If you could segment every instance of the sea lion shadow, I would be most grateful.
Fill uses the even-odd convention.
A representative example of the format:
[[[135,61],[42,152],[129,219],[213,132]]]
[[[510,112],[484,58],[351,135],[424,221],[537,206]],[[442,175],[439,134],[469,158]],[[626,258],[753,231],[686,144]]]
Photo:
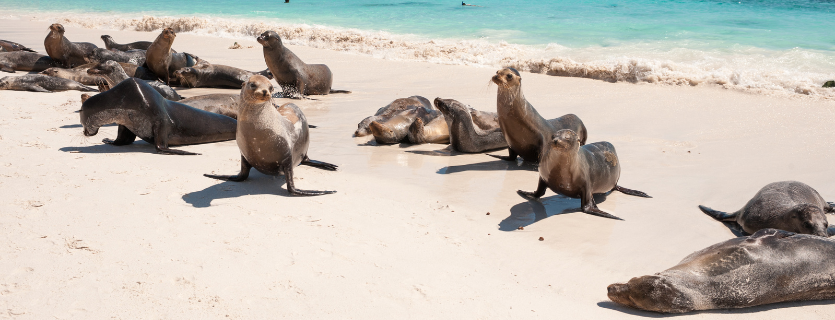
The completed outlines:
[[[502,171],[517,170],[536,171],[538,168],[538,164],[527,162],[496,160],[493,161],[489,161],[456,166],[449,166],[442,168],[437,171],[438,174],[449,174],[466,171]]]
[[[407,150],[406,152],[420,155],[435,156],[455,156],[467,154],[455,150],[448,146],[448,147],[442,149],[434,150]]]
[[[222,181],[207,187],[203,190],[191,192],[183,195],[182,200],[196,208],[206,208],[210,207],[213,200],[229,198],[235,198],[248,195],[256,195],[265,194],[270,195],[291,196],[284,186],[286,183],[284,176],[271,176],[252,171],[248,179],[242,182]],[[213,179],[207,177],[205,179]]]
[[[130,145],[116,146],[103,143],[89,146],[73,147],[65,147],[59,148],[59,151],[75,153],[105,154],[108,153],[156,153],[155,146],[143,141],[137,141]]]
[[[700,314],[752,314],[776,309],[791,308],[798,308],[807,306],[822,305],[831,305],[833,300],[812,300],[808,301],[803,301],[783,302],[758,306],[734,309],[723,309],[695,311],[678,314],[665,314],[635,309],[619,305],[610,301],[603,301],[596,303],[599,307],[622,312],[632,315],[650,318],[663,318],[681,316],[686,316]]]
[[[557,194],[556,195],[538,200],[531,200],[520,203],[514,206],[510,210],[511,214],[499,223],[499,230],[504,231],[511,231],[516,230],[520,227],[525,227],[552,216],[566,214],[566,213],[583,212],[579,202],[580,200]],[[606,200],[607,194],[594,194],[595,203],[600,203]]]

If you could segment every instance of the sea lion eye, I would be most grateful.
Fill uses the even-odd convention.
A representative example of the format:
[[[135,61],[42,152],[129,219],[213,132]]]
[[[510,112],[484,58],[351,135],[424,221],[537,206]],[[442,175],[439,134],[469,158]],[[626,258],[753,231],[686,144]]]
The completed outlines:
[[[513,76],[511,74],[507,74],[506,78],[508,79],[506,80],[512,80]]]
[[[256,87],[255,83],[250,83],[250,88],[256,88]]]

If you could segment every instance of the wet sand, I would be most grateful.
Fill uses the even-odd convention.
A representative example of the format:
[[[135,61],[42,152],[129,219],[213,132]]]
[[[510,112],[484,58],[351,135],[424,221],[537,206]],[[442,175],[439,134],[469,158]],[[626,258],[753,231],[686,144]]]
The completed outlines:
[[[304,101],[277,99],[298,104],[316,129],[311,129],[310,158],[340,165],[337,173],[299,166],[295,184],[302,189],[337,190],[338,194],[315,197],[290,197],[283,179],[253,172],[245,183],[222,182],[201,176],[205,173],[234,174],[239,170],[239,154],[235,141],[174,148],[203,154],[198,156],[155,155],[153,146],[141,141],[120,148],[100,143],[102,138],[115,138],[116,126],[102,128],[96,137],[84,138],[79,120],[80,92],[43,93],[0,91],[0,232],[0,317],[19,319],[177,318],[402,319],[609,319],[655,317],[659,315],[619,307],[606,298],[606,285],[668,269],[690,253],[734,236],[728,228],[697,210],[700,203],[726,212],[738,209],[766,183],[798,179],[817,189],[829,202],[835,200],[835,147],[835,103],[767,97],[708,87],[680,87],[622,83],[522,73],[524,95],[546,119],[576,113],[589,129],[589,142],[608,141],[615,145],[623,167],[620,185],[649,193],[652,200],[612,192],[598,207],[626,220],[617,221],[579,213],[579,201],[547,192],[541,203],[523,200],[515,190],[535,190],[538,176],[533,165],[503,162],[483,154],[448,153],[443,145],[374,146],[369,137],[351,138],[358,122],[394,99],[416,95],[457,99],[478,109],[496,111],[496,86],[488,83],[496,69],[384,60],[326,50],[289,46],[306,63],[327,63],[335,75],[334,88],[354,91]],[[257,42],[179,34],[172,47],[215,63],[258,71],[266,67]],[[812,319],[833,318],[831,301],[780,304],[739,310],[694,313],[686,318],[771,318]],[[0,39],[15,40],[42,53],[49,21],[0,20]],[[98,36],[109,33],[118,43],[154,39],[158,33],[67,28],[68,39],[104,45]],[[235,89],[177,89],[185,97],[209,93],[236,93]],[[230,50],[233,41],[253,49]]]

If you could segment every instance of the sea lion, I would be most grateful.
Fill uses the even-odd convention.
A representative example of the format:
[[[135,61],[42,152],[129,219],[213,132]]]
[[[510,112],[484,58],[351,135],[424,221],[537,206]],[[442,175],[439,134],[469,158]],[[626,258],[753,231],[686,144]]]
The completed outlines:
[[[0,52],[10,52],[21,51],[32,52],[34,53],[35,51],[18,43],[6,40],[0,40]]]
[[[178,79],[180,84],[189,87],[205,87],[234,88],[239,89],[252,75],[259,74],[271,79],[273,78],[268,69],[258,72],[253,72],[225,65],[215,65],[206,61],[202,61],[191,67],[182,68],[174,72],[174,76]]]
[[[646,193],[617,186],[620,174],[620,164],[614,146],[608,142],[598,142],[581,146],[581,140],[575,132],[569,129],[562,129],[553,134],[550,143],[546,144],[543,148],[538,170],[540,175],[539,184],[535,192],[517,191],[519,195],[529,200],[534,200],[540,198],[548,188],[557,193],[569,197],[581,199],[582,211],[589,214],[620,220],[622,219],[598,209],[592,194],[600,194],[616,190],[629,195],[650,198]]]
[[[182,68],[194,66],[200,59],[187,53],[177,53],[171,49],[174,40],[176,35],[172,28],[165,28],[148,48],[146,52],[146,63],[149,69],[167,84],[171,84],[174,72]]]
[[[418,116],[409,128],[407,135],[408,141],[412,144],[423,144],[427,143],[444,144],[450,143],[449,142],[450,137],[448,124],[443,115],[439,115],[428,123],[424,123]]]
[[[198,144],[231,140],[235,138],[237,124],[234,119],[221,115],[197,109],[166,99],[144,81],[134,78],[128,78],[109,90],[88,98],[82,105],[80,112],[80,119],[85,136],[95,136],[102,125],[116,122],[119,126],[116,140],[104,139],[102,142],[116,146],[132,144],[137,136],[143,140],[154,145],[157,152],[163,154],[196,155],[196,153],[172,149],[168,146]]]
[[[87,71],[93,64],[87,64],[70,69],[60,68],[57,67],[49,68],[39,73],[48,76],[72,80],[85,85],[98,85],[105,80],[102,76],[88,74]]]
[[[240,94],[206,94],[208,95],[203,95],[186,98],[178,101],[179,102],[190,106],[199,109],[228,116],[234,119],[237,119],[240,100]]]
[[[16,70],[21,71],[42,71],[57,65],[56,61],[49,57],[41,54],[24,51],[16,51],[14,52],[4,52],[0,53],[0,71],[15,73]]]
[[[618,283],[608,286],[608,297],[615,303],[632,308],[664,313],[681,313],[700,310],[739,308],[791,301],[835,299],[835,240],[827,238],[773,229],[763,229],[750,236],[735,238],[709,247],[691,254],[674,267],[653,275],[632,278],[628,283]]]
[[[241,91],[241,104],[239,110],[236,140],[241,154],[241,169],[239,175],[204,175],[211,178],[233,181],[241,181],[246,180],[252,167],[267,175],[285,175],[287,187],[290,194],[308,196],[336,193],[333,191],[311,191],[295,189],[292,169],[301,164],[327,170],[336,171],[337,165],[310,160],[307,155],[309,144],[309,135],[306,117],[297,106],[291,103],[286,104],[277,109],[273,105],[271,96],[273,88],[268,79],[260,75],[254,75],[246,82]]]
[[[93,55],[94,50],[99,47],[91,43],[85,42],[71,42],[64,36],[65,30],[62,25],[56,23],[49,27],[50,32],[46,37],[44,41],[44,46],[48,55],[59,64],[64,67],[70,68],[88,63],[88,59]]]
[[[453,99],[445,99],[437,98],[433,101],[438,110],[444,114],[446,120],[449,124],[449,139],[451,147],[459,152],[475,153],[498,149],[507,147],[507,143],[498,122],[498,115],[495,113],[475,110]]]
[[[14,90],[21,91],[48,92],[72,90],[91,92],[97,91],[97,89],[85,86],[78,82],[66,79],[37,74],[29,74],[21,76],[8,76],[0,79],[0,90]]]
[[[332,90],[333,75],[329,68],[323,64],[306,64],[291,51],[283,45],[282,40],[275,31],[266,31],[256,39],[263,47],[265,61],[276,81],[281,86],[284,97],[292,97],[298,95],[299,99],[307,95],[326,95],[332,93],[350,93],[350,91],[338,90]]]
[[[436,110],[428,110],[422,107],[417,107],[403,111],[383,122],[373,121],[369,124],[369,128],[378,144],[393,144],[398,143],[406,139],[409,132],[409,128],[417,118],[421,118],[424,123],[428,123],[441,114]]]
[[[761,229],[772,228],[798,233],[809,234],[827,237],[831,235],[827,230],[829,226],[825,213],[835,213],[835,205],[825,201],[815,189],[801,182],[793,181],[784,181],[769,184],[764,187],[741,209],[732,213],[717,211],[701,205],[699,207],[703,212],[717,220],[738,223],[746,233],[752,234]]]
[[[136,49],[147,50],[152,43],[153,42],[147,41],[139,41],[126,44],[119,44],[115,42],[111,36],[107,35],[102,35],[101,38],[105,44],[107,50],[115,49],[122,51],[127,51]]]
[[[575,132],[580,139],[580,145],[584,145],[587,138],[587,131],[582,121],[575,114],[568,114],[555,119],[547,120],[541,117],[534,107],[526,100],[521,87],[521,77],[518,71],[512,68],[498,70],[496,75],[492,77],[492,81],[498,85],[497,102],[497,110],[500,126],[509,147],[509,156],[493,156],[500,159],[510,161],[516,161],[517,155],[521,156],[523,160],[531,162],[538,162],[544,145],[546,145],[552,134],[563,129],[569,129]]]
[[[358,124],[358,128],[353,135],[356,137],[361,137],[371,134],[369,126],[372,121],[383,122],[403,111],[419,107],[423,107],[431,110],[433,107],[429,100],[421,96],[412,96],[407,98],[400,98],[395,100],[386,106],[379,109],[374,116],[371,116],[364,119]]]
[[[98,64],[86,71],[88,74],[100,76],[107,81],[107,86],[102,86],[101,90],[107,90],[129,78],[129,77],[123,69],[120,64],[114,61],[109,61]],[[178,101],[183,98],[171,87],[155,80],[141,80],[148,84],[165,98],[174,101]]]
[[[124,63],[128,63],[140,66],[146,63],[146,50],[139,49],[127,51],[110,50],[102,48],[96,48],[88,61],[95,62],[99,62],[114,61]]]

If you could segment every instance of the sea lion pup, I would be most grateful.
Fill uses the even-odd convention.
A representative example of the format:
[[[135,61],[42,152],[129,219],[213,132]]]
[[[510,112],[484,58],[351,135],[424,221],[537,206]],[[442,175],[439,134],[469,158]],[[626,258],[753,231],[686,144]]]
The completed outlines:
[[[369,124],[369,129],[374,137],[376,142],[382,144],[392,144],[399,143],[407,138],[410,127],[417,118],[421,118],[425,124],[440,116],[440,112],[436,110],[428,110],[425,108],[419,107],[405,110],[399,113],[393,117],[383,122],[373,121]]]
[[[370,116],[364,119],[358,124],[358,128],[353,135],[356,137],[361,137],[371,134],[369,127],[370,123],[374,121],[383,122],[389,119],[399,113],[408,109],[412,109],[422,107],[429,109],[432,109],[433,107],[429,100],[421,96],[413,96],[406,98],[400,98],[395,100],[386,106],[379,109],[374,116]]]
[[[87,71],[93,64],[87,64],[75,68],[69,69],[55,67],[47,69],[39,73],[48,76],[72,80],[85,85],[98,85],[105,80],[102,76],[88,74]]]
[[[620,164],[614,146],[608,142],[597,142],[581,146],[580,139],[576,133],[569,129],[563,129],[554,133],[550,142],[543,147],[542,154],[539,165],[539,184],[535,192],[517,191],[519,195],[526,199],[533,200],[540,198],[548,188],[559,194],[574,198],[581,198],[582,212],[612,219],[624,220],[598,209],[592,194],[600,194],[616,190],[629,195],[650,198],[646,193],[617,186],[620,174]]]
[[[102,62],[86,71],[92,75],[99,75],[107,81],[107,86],[102,86],[101,89],[106,91],[119,83],[129,79],[129,77],[118,62],[112,61]],[[156,80],[139,80],[145,82],[162,95],[166,99],[174,101],[178,101],[183,98],[172,88]]]
[[[763,229],[750,236],[735,238],[709,247],[691,254],[674,267],[653,275],[632,278],[628,283],[618,283],[608,286],[608,297],[615,303],[632,308],[664,313],[681,313],[699,310],[741,308],[782,302],[831,299],[835,298],[835,281],[831,280],[835,272],[835,239],[800,234],[774,229]]]
[[[148,48],[146,52],[146,63],[149,69],[167,84],[171,84],[174,72],[182,68],[194,66],[199,59],[187,53],[177,53],[171,49],[174,40],[176,35],[172,28],[165,28],[155,40]]]
[[[46,37],[44,41],[44,46],[48,55],[54,60],[64,67],[70,68],[88,63],[88,59],[93,55],[94,50],[99,47],[91,43],[85,42],[71,42],[64,36],[65,30],[62,25],[56,23],[49,27],[50,32]]]
[[[18,43],[6,40],[0,40],[0,52],[10,52],[21,51],[32,52],[34,53],[35,51]]]
[[[439,111],[443,113],[446,120],[449,124],[449,141],[453,149],[461,152],[476,153],[508,147],[498,122],[498,115],[495,113],[475,110],[453,99],[446,99],[436,98],[434,102]]]
[[[240,94],[209,94],[205,95],[201,95],[187,98],[177,101],[195,108],[231,117],[232,119],[237,119],[240,100]]]
[[[500,126],[509,147],[509,156],[493,156],[500,159],[510,161],[516,161],[517,155],[521,156],[523,160],[531,162],[538,162],[543,147],[548,141],[553,133],[563,129],[569,129],[575,132],[580,139],[580,145],[584,145],[587,138],[587,131],[582,121],[575,114],[568,114],[555,119],[547,120],[541,117],[534,107],[526,100],[521,87],[521,77],[518,71],[512,68],[506,68],[498,71],[491,80],[498,85],[497,102],[497,110]]]
[[[448,144],[450,139],[449,128],[444,116],[441,114],[428,123],[424,123],[418,116],[409,128],[407,135],[408,141],[412,144],[423,144],[427,143],[444,144]]]
[[[284,97],[291,97],[297,95],[302,98],[307,95],[326,95],[332,93],[350,93],[350,91],[340,90],[332,90],[333,75],[329,68],[323,64],[306,64],[291,51],[283,45],[282,40],[275,31],[266,31],[256,39],[263,47],[265,61],[276,81],[281,86]]]
[[[829,225],[825,213],[830,212],[835,212],[835,206],[831,203],[827,203],[815,189],[801,182],[793,181],[785,181],[768,184],[764,187],[741,209],[732,213],[717,211],[701,205],[699,207],[703,212],[717,220],[738,223],[746,233],[752,234],[759,230],[769,228],[779,229],[791,232],[816,235],[826,237],[830,236],[827,230]]]
[[[0,53],[0,71],[14,73],[17,71],[42,71],[57,65],[56,61],[49,57],[41,54],[24,51],[17,51],[13,52],[4,52]]]
[[[102,35],[101,38],[105,44],[107,50],[115,49],[122,51],[127,51],[136,49],[147,50],[152,43],[151,41],[139,41],[126,44],[119,44],[115,42],[111,36],[107,35]]]
[[[157,152],[163,154],[196,155],[196,153],[172,149],[168,146],[198,144],[231,140],[235,138],[237,124],[235,120],[225,116],[200,110],[166,99],[144,81],[134,78],[128,78],[109,90],[88,98],[82,105],[80,112],[80,119],[85,136],[95,136],[101,126],[116,122],[119,126],[116,140],[104,139],[102,142],[116,146],[132,144],[137,136],[143,140],[154,145]]]
[[[189,87],[200,87],[241,88],[244,83],[252,76],[256,74],[260,74],[272,80],[272,75],[268,69],[260,72],[253,72],[225,65],[215,65],[206,61],[202,61],[191,67],[182,68],[174,72],[174,75],[178,80],[180,84]]]
[[[223,180],[236,181],[244,181],[253,167],[260,172],[270,175],[285,174],[288,193],[295,195],[309,196],[335,193],[335,191],[312,191],[295,189],[293,175],[293,168],[301,164],[327,170],[336,171],[337,165],[310,160],[307,155],[309,144],[309,135],[306,117],[297,106],[291,103],[286,104],[277,109],[273,105],[271,97],[273,87],[267,78],[257,74],[250,78],[241,90],[241,104],[239,109],[237,134],[236,139],[241,155],[241,169],[238,175],[231,176],[206,174],[207,177]]]
[[[87,59],[91,62],[97,62],[99,63],[109,61],[114,61],[124,63],[131,63],[140,66],[146,63],[146,50],[139,49],[127,51],[110,50],[102,48],[98,48],[93,51],[91,57]]]
[[[14,90],[21,91],[48,92],[74,90],[89,92],[93,92],[97,90],[72,80],[37,74],[29,74],[21,76],[8,76],[0,79],[0,90]]]

